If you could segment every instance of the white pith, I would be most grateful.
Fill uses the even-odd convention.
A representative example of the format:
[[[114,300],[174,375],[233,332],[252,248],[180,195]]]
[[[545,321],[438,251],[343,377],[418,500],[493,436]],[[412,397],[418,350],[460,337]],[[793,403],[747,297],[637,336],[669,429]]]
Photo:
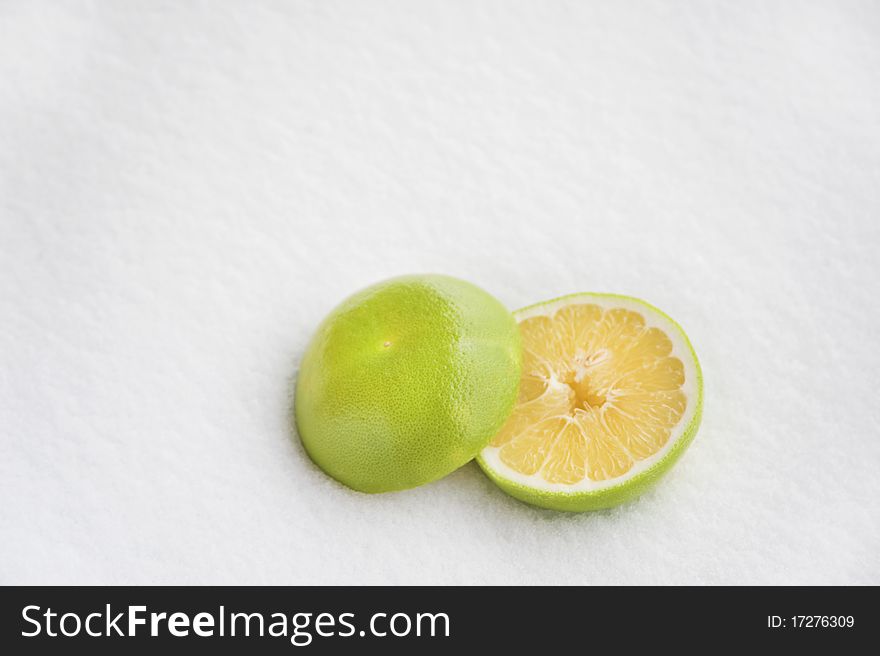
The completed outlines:
[[[525,475],[511,468],[502,461],[499,454],[501,448],[490,445],[483,449],[481,456],[484,465],[502,478],[530,488],[551,492],[572,494],[602,490],[617,486],[649,469],[666,455],[682,437],[685,430],[694,417],[698,404],[698,369],[692,353],[680,328],[664,316],[642,302],[628,298],[585,293],[530,307],[514,313],[518,323],[535,316],[552,316],[561,308],[576,304],[595,304],[604,310],[621,308],[638,313],[643,317],[647,328],[654,327],[661,329],[669,338],[673,346],[670,355],[682,361],[686,379],[681,389],[687,399],[687,407],[679,422],[672,428],[669,440],[659,451],[642,460],[636,460],[632,468],[621,476],[605,480],[595,481],[587,477],[574,484],[550,483],[541,476],[543,467],[532,475]],[[559,380],[554,375],[549,382],[550,387],[563,387],[567,384]]]

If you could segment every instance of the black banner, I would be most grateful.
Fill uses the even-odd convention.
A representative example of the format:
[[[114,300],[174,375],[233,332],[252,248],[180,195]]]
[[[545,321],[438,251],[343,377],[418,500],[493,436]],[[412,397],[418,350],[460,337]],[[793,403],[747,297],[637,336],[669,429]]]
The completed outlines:
[[[61,653],[68,648],[87,648],[89,653],[192,653],[192,649],[222,647],[224,642],[252,653],[339,653],[367,648],[392,653],[442,653],[458,647],[491,647],[492,653],[563,650],[607,647],[669,649],[682,647],[801,646],[837,648],[862,644],[876,622],[877,606],[868,602],[874,590],[865,588],[671,588],[535,587],[529,588],[221,587],[0,587],[0,643],[7,653]]]

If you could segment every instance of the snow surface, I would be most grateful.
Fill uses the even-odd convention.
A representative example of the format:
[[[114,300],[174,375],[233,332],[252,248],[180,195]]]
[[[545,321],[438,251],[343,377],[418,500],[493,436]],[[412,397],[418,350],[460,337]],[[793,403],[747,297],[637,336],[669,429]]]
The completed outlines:
[[[873,2],[612,2],[499,1],[351,2],[6,2],[0,5],[0,557],[0,583],[391,583],[769,583],[880,583],[880,348],[880,4]],[[471,463],[442,481],[404,493],[368,497],[343,488],[313,467],[289,428],[289,388],[310,333],[333,305],[356,289],[389,276],[418,271],[444,272],[474,281],[514,308],[571,292],[608,291],[643,297],[681,322],[700,356],[706,382],[705,420],[693,446],[662,484],[635,503],[598,514],[568,515],[530,508],[503,495]]]

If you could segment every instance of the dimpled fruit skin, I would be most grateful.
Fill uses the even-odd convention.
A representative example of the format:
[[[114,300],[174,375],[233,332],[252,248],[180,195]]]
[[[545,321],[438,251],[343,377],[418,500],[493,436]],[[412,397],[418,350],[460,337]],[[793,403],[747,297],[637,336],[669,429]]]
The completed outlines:
[[[322,322],[305,353],[296,383],[295,416],[299,436],[313,461],[333,478],[354,489],[372,493],[408,489],[440,478],[471,460],[503,425],[516,400],[521,370],[520,332],[511,313],[495,298],[470,283],[442,275],[415,275],[395,278],[369,287],[345,300]]]

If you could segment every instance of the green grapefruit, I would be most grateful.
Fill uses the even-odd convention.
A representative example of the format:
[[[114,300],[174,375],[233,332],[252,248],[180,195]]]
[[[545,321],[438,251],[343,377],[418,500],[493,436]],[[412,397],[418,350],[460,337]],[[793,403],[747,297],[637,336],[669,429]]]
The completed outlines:
[[[695,352],[681,327],[657,308],[636,298],[608,294],[576,294],[525,308],[514,313],[519,323],[523,352],[523,376],[515,408],[502,429],[482,451],[477,460],[489,477],[507,493],[530,504],[558,510],[583,511],[610,507],[634,498],[659,479],[675,462],[695,437],[701,418],[703,402],[702,374]]]
[[[521,372],[521,352],[518,325],[508,310],[493,296],[469,283],[443,275],[408,275],[376,284],[344,300],[321,324],[305,352],[297,379],[295,395],[295,420],[302,443],[312,460],[331,477],[356,490],[373,493],[407,489],[438,479],[470,461],[501,428],[515,403]]]

